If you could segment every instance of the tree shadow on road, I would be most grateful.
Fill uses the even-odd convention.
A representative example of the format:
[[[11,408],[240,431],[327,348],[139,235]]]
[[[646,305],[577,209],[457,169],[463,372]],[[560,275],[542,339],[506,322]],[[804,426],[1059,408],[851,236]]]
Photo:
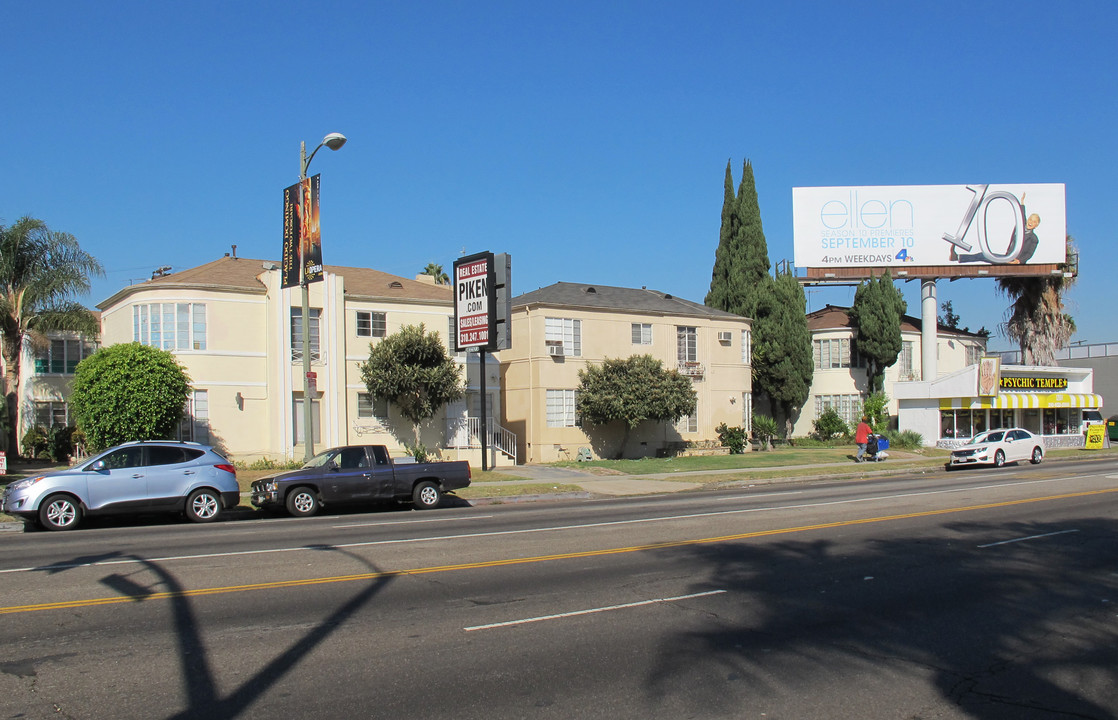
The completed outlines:
[[[762,702],[869,677],[929,681],[939,701],[972,718],[1114,718],[1118,700],[1112,677],[1118,662],[1118,633],[1114,619],[1118,606],[1118,522],[1101,518],[1059,523],[949,524],[927,536],[840,546],[825,541],[762,543],[751,541],[694,547],[696,567],[710,568],[709,576],[693,590],[725,589],[742,599],[733,615],[716,617],[702,630],[675,634],[665,643],[649,683],[653,704],[688,686],[712,716],[737,716],[743,693]],[[835,707],[815,717],[850,717]],[[1001,545],[1007,538],[1035,538],[1035,540]]]
[[[39,569],[51,573],[63,572],[68,569],[117,561],[130,561],[155,575],[157,583],[139,584],[126,575],[114,572],[101,578],[101,583],[121,596],[142,602],[154,596],[165,597],[170,601],[174,635],[177,646],[186,708],[170,718],[203,718],[218,720],[237,717],[256,700],[271,690],[308,655],[325,642],[353,616],[391,583],[398,573],[380,571],[369,561],[354,554],[329,545],[308,546],[309,549],[346,555],[366,568],[369,579],[349,600],[342,604],[224,698],[219,695],[218,682],[192,603],[192,592],[179,581],[176,576],[159,563],[139,556],[116,552],[92,556],[84,556]]]

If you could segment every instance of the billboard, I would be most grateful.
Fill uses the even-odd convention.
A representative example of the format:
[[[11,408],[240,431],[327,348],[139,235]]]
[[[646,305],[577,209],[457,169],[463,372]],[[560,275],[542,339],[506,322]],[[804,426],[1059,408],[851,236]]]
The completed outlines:
[[[808,269],[851,268],[903,270],[908,267],[941,266],[943,277],[952,275],[952,268],[1058,264],[1066,262],[1066,227],[1065,186],[1061,184],[1028,184],[980,185],[882,186],[793,188],[794,265]]]
[[[511,337],[509,319],[511,312],[511,257],[505,253],[483,252],[461,258],[454,263],[453,274],[455,318],[455,348],[459,351],[471,348],[486,350],[501,350],[511,348]]]
[[[282,288],[297,286],[302,282],[311,283],[322,279],[321,240],[319,218],[319,201],[320,175],[316,175],[284,189],[284,228],[282,258]]]

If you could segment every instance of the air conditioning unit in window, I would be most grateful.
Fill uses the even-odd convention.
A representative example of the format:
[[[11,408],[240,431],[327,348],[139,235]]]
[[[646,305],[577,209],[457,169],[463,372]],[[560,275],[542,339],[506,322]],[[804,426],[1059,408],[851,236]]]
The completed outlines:
[[[732,333],[729,331],[719,331],[717,336],[720,343],[730,343],[732,340]]]
[[[564,346],[561,344],[551,344],[547,344],[548,354],[552,356],[564,356]]]

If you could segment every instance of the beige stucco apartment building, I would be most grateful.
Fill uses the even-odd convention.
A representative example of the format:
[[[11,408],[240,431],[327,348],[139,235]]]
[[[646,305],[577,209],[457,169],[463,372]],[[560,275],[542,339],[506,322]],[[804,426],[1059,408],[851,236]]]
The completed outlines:
[[[813,422],[829,407],[833,407],[848,424],[855,425],[860,415],[862,404],[869,391],[865,362],[856,351],[854,340],[856,333],[850,318],[849,308],[828,305],[822,309],[808,314],[807,319],[813,345],[814,371],[809,396],[794,426],[793,436],[802,437],[810,435],[814,430]],[[920,363],[921,353],[921,320],[906,315],[901,317],[902,350],[895,364],[885,370],[884,391],[890,399],[889,412],[895,416],[899,413],[895,388],[900,383],[921,381]],[[940,325],[938,329],[937,362],[939,376],[951,374],[978,362],[986,350],[987,337]]]
[[[524,462],[545,462],[577,458],[580,450],[595,457],[643,457],[686,442],[717,441],[716,427],[721,423],[748,428],[751,416],[750,320],[657,291],[561,282],[514,298],[512,305],[512,348],[501,353],[502,386],[505,392],[503,425],[519,438],[519,455]],[[608,358],[623,358],[647,353],[691,378],[697,397],[696,413],[674,424],[646,422],[631,431],[626,447],[620,447],[624,433],[619,423],[608,427],[582,426],[574,410],[579,370]]]
[[[190,375],[193,391],[181,438],[216,444],[237,460],[302,458],[304,453],[301,288],[282,289],[280,263],[227,256],[207,264],[126,287],[101,303],[103,346],[136,341],[171,351]],[[402,455],[404,442],[414,442],[413,427],[384,402],[369,396],[361,380],[358,364],[368,358],[370,345],[408,325],[422,324],[449,343],[453,311],[450,287],[394,276],[377,270],[326,265],[323,281],[310,284],[310,348],[319,397],[312,400],[315,450],[349,443],[382,443]],[[467,397],[421,428],[420,441],[446,458],[480,459],[480,449],[470,450],[470,415],[478,406],[479,379],[476,356],[456,355],[467,379]],[[490,416],[499,416],[499,373],[494,362],[488,379]],[[495,452],[499,461],[511,462],[511,453]]]

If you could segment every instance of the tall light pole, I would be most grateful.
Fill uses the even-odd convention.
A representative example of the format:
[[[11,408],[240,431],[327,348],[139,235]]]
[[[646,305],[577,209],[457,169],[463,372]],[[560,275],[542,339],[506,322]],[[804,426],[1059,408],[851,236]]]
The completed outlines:
[[[310,460],[314,454],[311,372],[309,288],[306,273],[306,258],[301,257],[300,278],[302,309],[302,325],[301,332],[302,338],[303,392],[303,407],[305,460]],[[347,137],[337,132],[326,135],[308,158],[305,148],[305,142],[301,142],[300,165],[300,184],[307,179],[307,170],[316,153],[324,146],[335,151],[339,149],[346,143]],[[305,217],[311,209],[306,206],[306,194],[300,190],[301,217]],[[322,324],[322,318],[320,313],[320,331]]]

